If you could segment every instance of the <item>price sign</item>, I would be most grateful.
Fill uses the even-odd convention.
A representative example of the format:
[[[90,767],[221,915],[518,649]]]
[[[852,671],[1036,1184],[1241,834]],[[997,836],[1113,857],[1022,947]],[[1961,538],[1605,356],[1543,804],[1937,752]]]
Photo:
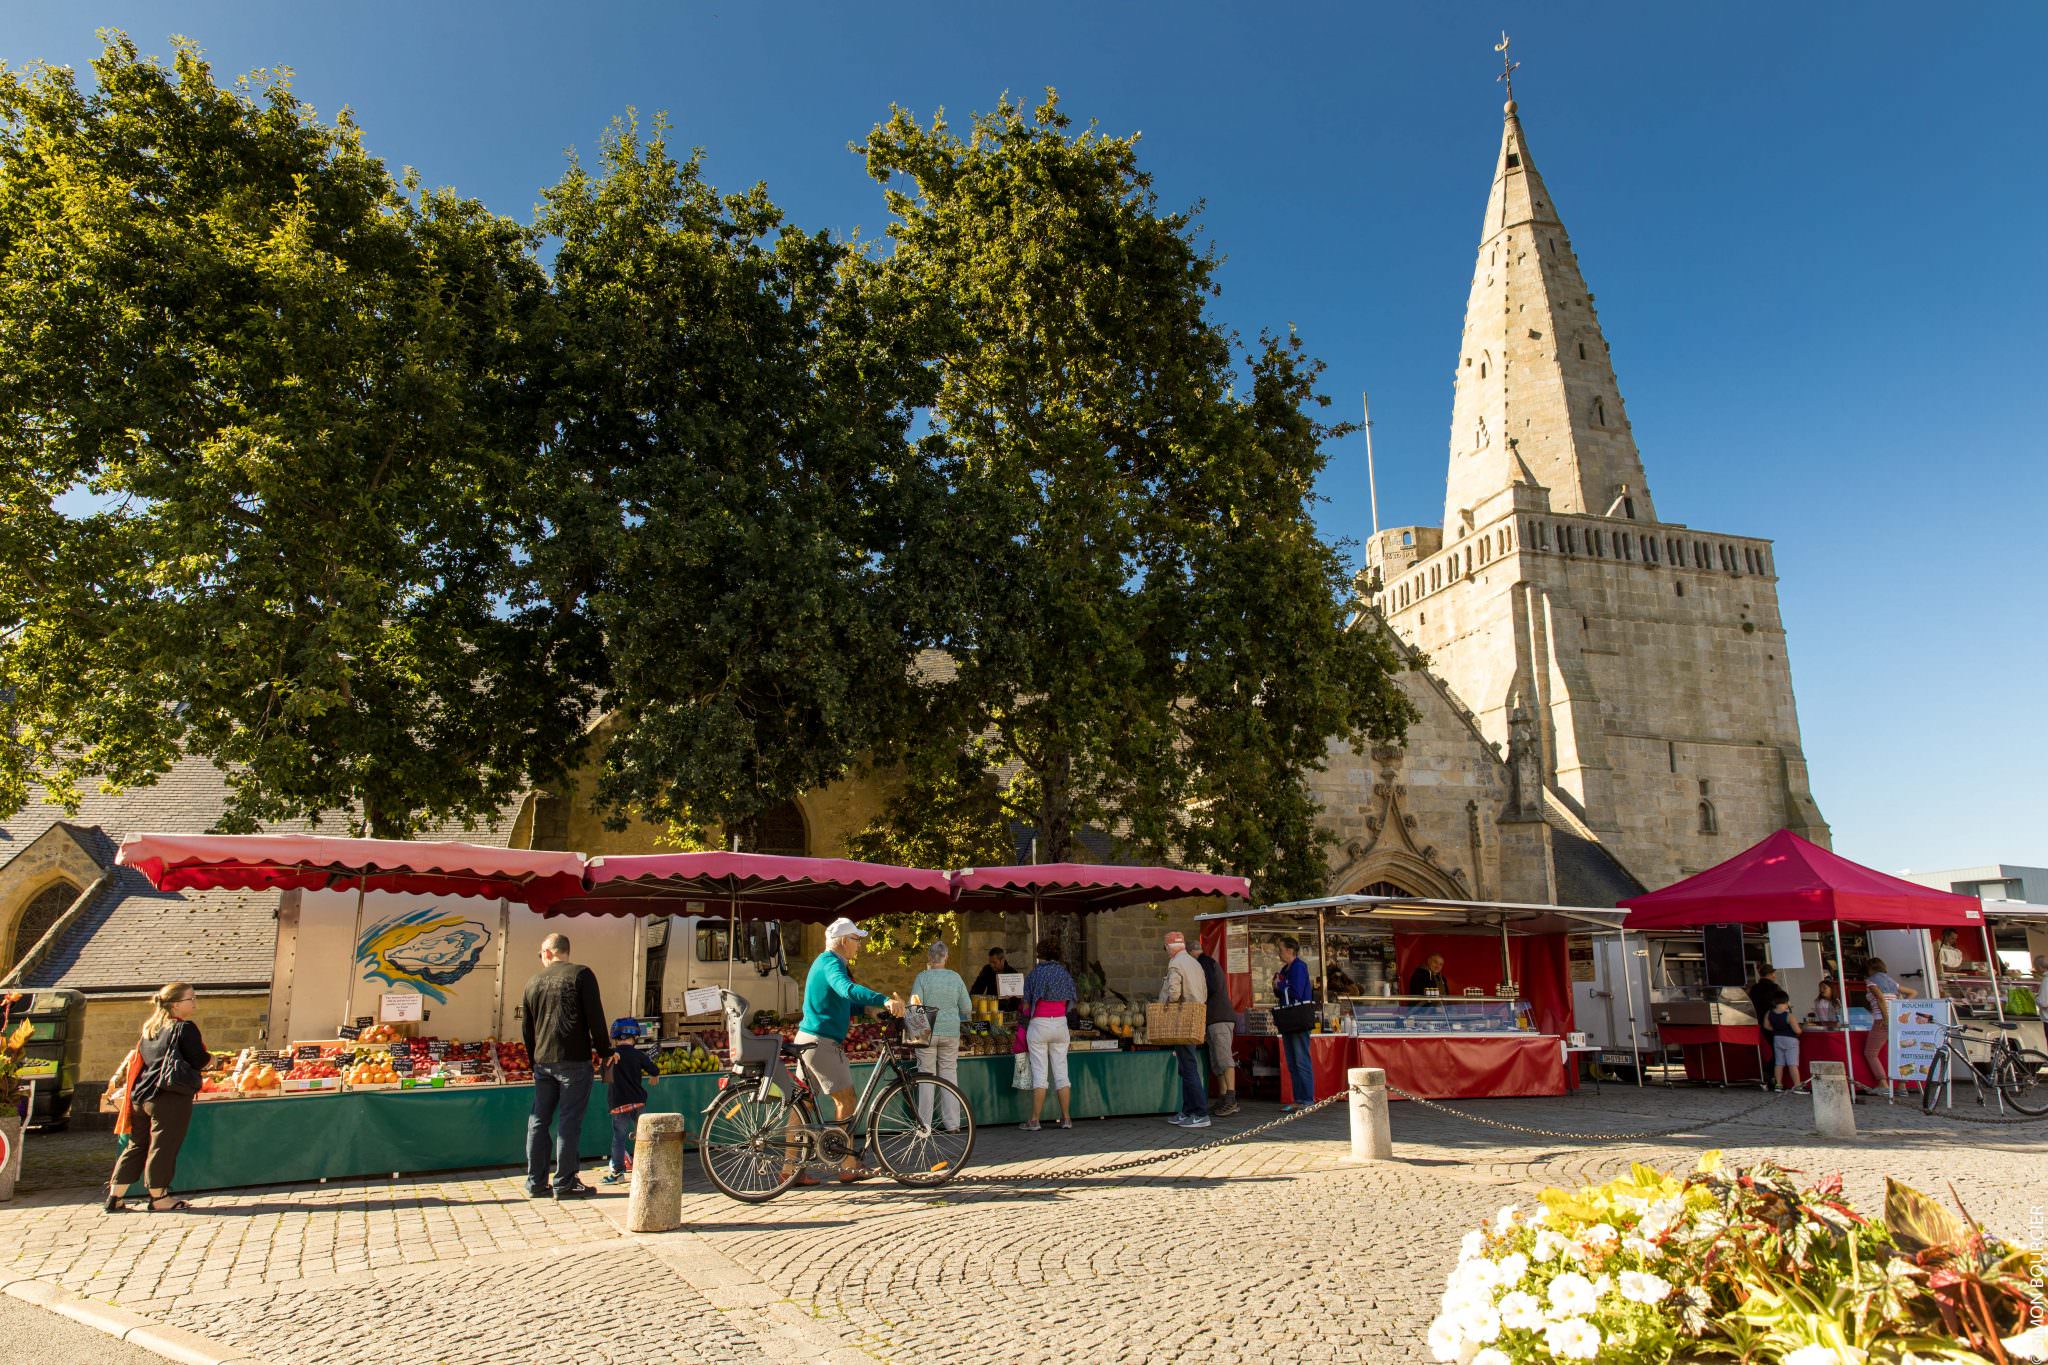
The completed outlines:
[[[998,975],[997,993],[1000,997],[1007,998],[1022,997],[1024,990],[1024,973],[1005,972]]]
[[[344,1040],[354,1040],[360,1038],[361,1028],[355,1025],[343,1024],[338,1027],[337,1036]]]
[[[685,992],[684,1011],[685,1015],[697,1015],[717,1012],[721,1007],[722,1002],[721,989],[715,986],[690,988]]]
[[[357,1016],[354,1021],[355,1027],[359,1029],[366,1029],[372,1026],[376,1021],[373,1016]]]
[[[318,1060],[320,1056],[320,1048],[314,1044],[299,1044],[294,1047],[292,1053],[294,1060],[303,1061]]]
[[[385,1022],[417,1022],[422,1019],[424,997],[416,992],[388,992],[381,995],[379,1003],[379,1018]]]

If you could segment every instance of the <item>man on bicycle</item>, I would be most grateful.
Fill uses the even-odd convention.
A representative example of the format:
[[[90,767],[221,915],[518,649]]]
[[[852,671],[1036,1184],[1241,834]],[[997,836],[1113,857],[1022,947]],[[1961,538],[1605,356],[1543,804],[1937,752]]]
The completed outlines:
[[[844,1133],[856,1110],[857,1097],[844,1046],[853,1010],[884,1007],[899,1018],[905,1013],[905,1003],[899,996],[885,996],[854,981],[849,967],[868,935],[847,918],[840,918],[827,927],[825,949],[813,962],[806,977],[803,1016],[794,1042],[805,1049],[800,1062],[801,1075],[814,1092],[831,1097],[835,1125]],[[850,1143],[841,1163],[840,1181],[852,1183],[865,1175]]]

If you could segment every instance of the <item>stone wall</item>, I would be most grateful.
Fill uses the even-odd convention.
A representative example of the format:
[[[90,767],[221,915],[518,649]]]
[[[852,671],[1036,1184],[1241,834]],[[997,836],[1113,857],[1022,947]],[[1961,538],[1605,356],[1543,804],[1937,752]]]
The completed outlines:
[[[88,995],[84,1012],[82,1059],[72,1107],[74,1127],[89,1128],[111,1127],[111,1118],[97,1113],[100,1098],[112,1073],[133,1047],[153,1006],[148,995]],[[195,1020],[210,1051],[234,1051],[263,1044],[268,1025],[270,1000],[267,993],[228,992],[216,993],[201,990]]]

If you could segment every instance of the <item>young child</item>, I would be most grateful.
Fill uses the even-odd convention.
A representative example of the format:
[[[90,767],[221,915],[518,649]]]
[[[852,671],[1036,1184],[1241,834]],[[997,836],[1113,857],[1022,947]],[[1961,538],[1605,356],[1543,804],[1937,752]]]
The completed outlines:
[[[1791,1013],[1789,996],[1780,991],[1767,1017],[1768,1030],[1771,1036],[1778,1089],[1793,1090],[1799,1086],[1798,1068],[1800,1057],[1799,1034],[1803,1031],[1799,1022]]]
[[[648,1094],[644,1078],[660,1074],[655,1065],[636,1045],[642,1034],[637,1019],[626,1017],[614,1021],[611,1030],[614,1052],[606,1073],[609,1106],[612,1122],[612,1136],[609,1169],[600,1179],[602,1184],[620,1183],[632,1169],[631,1156],[638,1116],[646,1106]]]

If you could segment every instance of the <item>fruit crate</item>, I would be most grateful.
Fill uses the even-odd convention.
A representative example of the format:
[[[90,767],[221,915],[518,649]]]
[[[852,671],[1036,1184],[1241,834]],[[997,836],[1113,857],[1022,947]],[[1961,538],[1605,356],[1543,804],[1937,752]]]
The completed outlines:
[[[391,1082],[346,1082],[345,1087],[349,1093],[356,1093],[394,1091],[404,1088],[403,1082],[395,1081]]]
[[[329,1093],[339,1092],[344,1084],[340,1077],[317,1077],[319,1078],[282,1079],[279,1084],[285,1094]]]

